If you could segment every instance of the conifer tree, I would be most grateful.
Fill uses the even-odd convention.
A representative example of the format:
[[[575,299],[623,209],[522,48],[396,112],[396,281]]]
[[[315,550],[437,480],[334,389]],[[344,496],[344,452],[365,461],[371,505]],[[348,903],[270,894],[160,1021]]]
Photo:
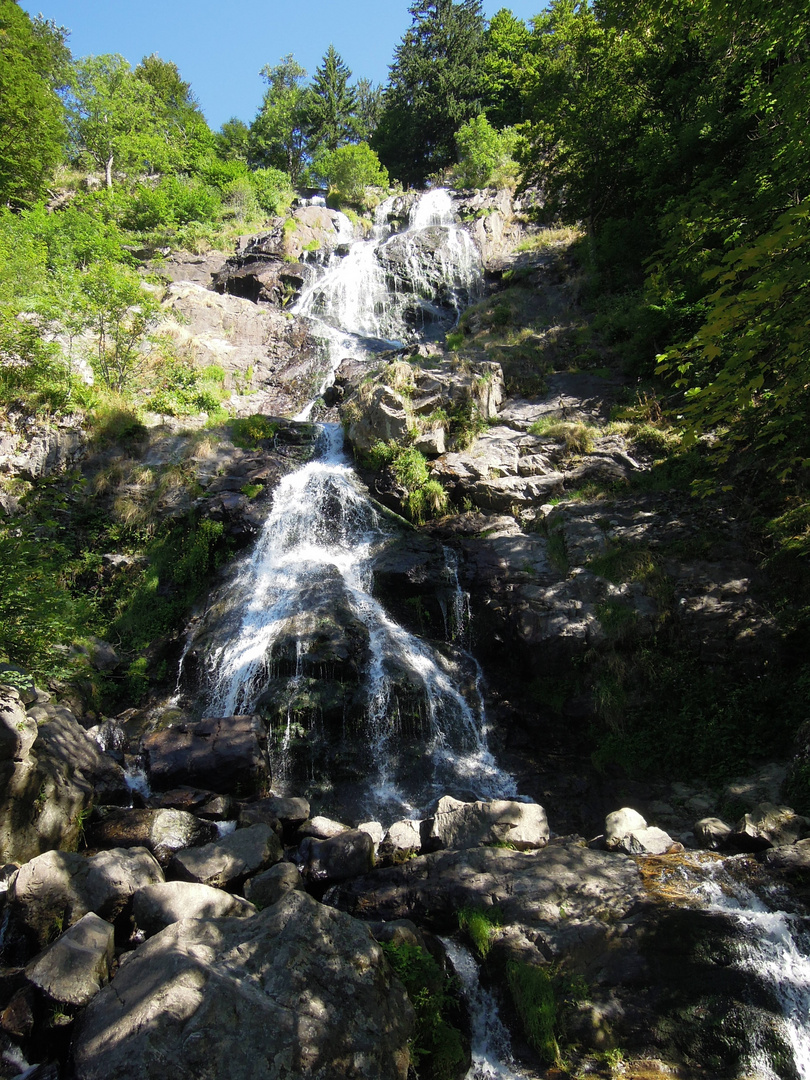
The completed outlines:
[[[455,134],[462,124],[481,112],[482,72],[485,24],[480,0],[416,0],[409,9],[414,21],[395,52],[380,123],[372,141],[383,163],[395,177],[408,184],[422,184],[428,176],[455,161]]]
[[[349,84],[351,72],[331,43],[320,65],[315,72],[307,99],[307,125],[309,141],[313,151],[323,150],[332,151],[352,140],[355,134],[355,112],[357,104],[357,92]]]

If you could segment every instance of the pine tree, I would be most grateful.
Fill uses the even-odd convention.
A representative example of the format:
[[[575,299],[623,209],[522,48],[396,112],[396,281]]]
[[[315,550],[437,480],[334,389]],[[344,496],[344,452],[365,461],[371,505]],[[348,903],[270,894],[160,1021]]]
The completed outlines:
[[[348,84],[351,72],[331,43],[320,65],[316,70],[308,95],[307,106],[307,131],[312,153],[321,150],[333,151],[342,145],[353,140],[355,133],[355,112],[357,105],[357,92]]]
[[[456,152],[454,137],[460,126],[481,111],[482,72],[485,25],[480,0],[416,0],[409,9],[414,21],[395,51],[381,119],[372,141],[383,163],[395,177],[408,184],[422,184],[428,176],[453,163]]]

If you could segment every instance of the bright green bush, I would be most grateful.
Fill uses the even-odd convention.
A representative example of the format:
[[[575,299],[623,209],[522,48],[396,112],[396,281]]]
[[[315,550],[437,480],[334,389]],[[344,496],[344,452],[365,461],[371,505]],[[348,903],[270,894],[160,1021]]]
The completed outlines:
[[[491,183],[498,184],[516,175],[517,166],[512,157],[517,142],[515,133],[511,128],[500,132],[493,127],[484,115],[480,114],[463,125],[456,134],[456,142],[459,160],[454,172],[454,180],[460,187],[483,188]]]
[[[340,147],[334,151],[320,155],[315,166],[317,173],[327,181],[331,190],[350,203],[362,203],[366,187],[378,187],[387,188],[389,181],[387,170],[382,166],[376,153],[365,142]]]

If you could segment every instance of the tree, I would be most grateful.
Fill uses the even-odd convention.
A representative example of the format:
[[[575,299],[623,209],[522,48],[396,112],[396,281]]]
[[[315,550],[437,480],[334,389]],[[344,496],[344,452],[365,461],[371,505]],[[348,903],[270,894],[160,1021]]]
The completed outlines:
[[[444,168],[455,160],[455,133],[461,125],[481,111],[482,69],[485,25],[479,0],[417,0],[410,7],[413,23],[397,47],[385,95],[383,112],[372,142],[384,165],[402,182],[421,185],[429,175]]]
[[[525,91],[525,77],[532,41],[530,31],[524,22],[516,18],[509,9],[499,9],[492,19],[486,32],[482,68],[482,103],[488,119],[497,128],[512,126],[528,119]]]
[[[306,155],[307,93],[304,83],[307,74],[305,69],[296,62],[292,54],[287,54],[276,67],[265,66],[260,73],[269,84],[261,108],[250,129],[249,157],[252,165],[273,167],[287,172],[294,186],[302,175]]]
[[[355,134],[358,140],[368,142],[376,129],[378,125],[383,105],[383,87],[373,85],[370,80],[364,78],[359,80],[355,88],[357,103],[355,113]]]
[[[0,203],[20,206],[32,203],[43,194],[55,166],[61,160],[66,134],[63,105],[58,93],[66,81],[70,55],[65,43],[65,31],[40,18],[32,20],[13,0],[0,0]]]
[[[351,72],[331,43],[320,65],[316,70],[306,102],[307,133],[311,149],[333,151],[353,139],[355,131],[355,112],[357,104],[357,93],[348,83]]]
[[[76,148],[104,173],[106,188],[113,188],[113,165],[123,170],[141,169],[148,165],[161,171],[178,163],[177,145],[166,134],[166,110],[157,94],[147,82],[135,76],[126,60],[117,54],[86,57],[77,63],[69,113],[72,134]]]
[[[216,151],[219,157],[227,161],[234,160],[246,162],[249,154],[250,128],[240,119],[233,117],[223,123],[219,131],[214,135]]]
[[[331,189],[348,202],[357,202],[362,200],[366,187],[387,187],[389,180],[387,172],[381,165],[376,153],[365,143],[343,146],[321,156],[318,163],[318,171],[327,181]]]
[[[213,150],[214,138],[191,90],[190,83],[182,79],[176,64],[154,54],[143,58],[134,71],[134,75],[150,86],[161,107],[161,116],[167,141],[175,144],[181,151],[181,167],[190,171],[200,157]]]

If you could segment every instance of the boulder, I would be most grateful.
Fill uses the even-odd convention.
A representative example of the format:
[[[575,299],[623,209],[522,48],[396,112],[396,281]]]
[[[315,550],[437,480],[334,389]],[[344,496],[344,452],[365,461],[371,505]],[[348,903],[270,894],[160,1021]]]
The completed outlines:
[[[170,881],[147,886],[136,891],[133,896],[132,917],[136,927],[148,937],[154,935],[173,923],[186,919],[233,917],[248,917],[256,914],[256,906],[242,898],[204,884],[182,881]]]
[[[305,821],[299,826],[298,833],[299,837],[313,837],[320,840],[329,839],[347,831],[348,826],[327,817],[319,815],[311,819]]]
[[[754,811],[743,816],[729,835],[728,840],[730,845],[741,851],[754,852],[764,850],[768,848],[794,844],[797,840],[807,837],[810,832],[810,820],[795,813],[792,808],[766,803],[760,803],[755,807]]]
[[[647,822],[638,812],[631,808],[621,808],[623,809],[608,814],[605,821],[605,843],[609,850],[617,848],[625,836],[634,831],[647,828]]]
[[[262,821],[271,822],[278,819],[284,826],[299,826],[309,819],[310,811],[310,803],[304,798],[271,795],[263,799],[241,804],[239,812],[239,822],[252,824]]]
[[[124,802],[128,797],[123,771],[81,727],[69,710],[46,704],[43,725],[38,726],[35,717],[27,715],[19,693],[13,688],[0,686],[0,861],[26,862],[45,851],[56,848],[75,849],[78,845],[87,808],[96,797],[112,802]],[[33,704],[32,711],[41,707]]]
[[[683,850],[682,845],[678,844],[665,831],[653,826],[648,826],[644,828],[634,830],[621,838],[617,849],[629,855],[662,855],[674,850]]]
[[[245,896],[247,900],[261,910],[278,902],[287,893],[294,890],[303,889],[302,877],[296,866],[287,862],[279,862],[262,873],[250,878],[245,884]]]
[[[382,845],[382,853],[397,862],[421,852],[421,822],[417,820],[406,819],[392,824],[387,832]]]
[[[361,414],[348,424],[347,436],[355,448],[361,451],[368,451],[378,441],[386,442],[393,440],[399,442],[408,438],[409,428],[411,423],[407,404],[403,396],[388,386],[381,385],[374,388],[364,401]]]
[[[112,923],[127,906],[134,892],[145,886],[164,881],[163,871],[151,853],[141,848],[107,850],[87,858],[74,853],[49,851],[21,866],[10,890],[13,916],[16,922],[29,932],[42,948],[60,930],[75,923],[90,911]]]
[[[219,834],[216,826],[212,822],[204,821],[185,811],[169,809],[120,809],[106,814],[86,829],[86,838],[89,847],[144,847],[151,851],[161,865],[166,865],[177,851],[213,841]]]
[[[466,803],[446,796],[440,800],[427,837],[427,843],[431,849],[447,848],[455,850],[484,845],[507,844],[518,850],[533,850],[546,846],[550,834],[545,810],[537,804],[506,800]]]
[[[380,948],[364,925],[337,910],[322,906],[303,892],[294,890],[250,920],[193,920],[174,924],[139,947],[109,986],[95,998],[82,1017],[72,1048],[76,1080],[164,1080],[168,1073],[178,1077],[227,1077],[231,1080],[278,1080],[281,1076],[311,1080],[343,1077],[358,1080],[406,1080],[413,1012],[402,985],[394,978]]]
[[[374,865],[374,841],[367,832],[358,829],[345,831],[329,839],[323,840],[307,837],[300,844],[298,856],[304,874],[309,880],[332,883],[345,881],[369,872]]]
[[[150,781],[154,789],[164,790],[180,784],[210,788],[225,794],[260,792],[269,785],[270,779],[266,732],[259,716],[235,716],[224,718],[206,718],[195,724],[181,723],[149,735],[143,741]]]
[[[357,826],[358,830],[365,832],[372,838],[374,859],[376,859],[379,847],[383,840],[386,831],[380,823],[376,821],[362,823]]]
[[[49,947],[26,967],[25,974],[30,983],[37,987],[53,1003],[77,1007],[86,1006],[100,989],[109,981],[114,954],[114,927],[90,911],[64,933]]]
[[[727,823],[716,817],[707,817],[696,822],[693,829],[696,842],[700,848],[716,851],[727,847],[732,829]]]
[[[235,890],[249,877],[258,873],[281,860],[283,853],[281,843],[272,828],[265,824],[257,824],[244,829],[239,829],[218,841],[199,847],[189,849],[174,856],[167,870],[169,878],[193,882],[197,882],[224,889]]]

